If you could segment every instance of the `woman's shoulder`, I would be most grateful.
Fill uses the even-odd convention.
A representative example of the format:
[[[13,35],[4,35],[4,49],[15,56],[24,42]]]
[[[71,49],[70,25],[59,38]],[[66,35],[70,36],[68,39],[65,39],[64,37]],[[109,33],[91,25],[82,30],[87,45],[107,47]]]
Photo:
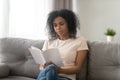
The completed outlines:
[[[86,38],[82,36],[80,36],[75,38],[77,39],[75,40],[80,41],[86,41]]]

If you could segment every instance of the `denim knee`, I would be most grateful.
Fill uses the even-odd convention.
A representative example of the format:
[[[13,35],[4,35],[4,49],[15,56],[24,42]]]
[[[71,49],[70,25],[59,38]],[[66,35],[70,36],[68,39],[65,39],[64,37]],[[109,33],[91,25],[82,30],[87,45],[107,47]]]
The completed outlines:
[[[57,71],[56,67],[52,64],[50,65],[45,68],[45,72],[49,72],[47,71],[52,70],[56,72],[57,72]]]
[[[45,68],[55,69],[56,68],[52,63],[51,65],[49,65]]]
[[[43,80],[43,78],[46,80],[57,80],[58,74],[58,72],[56,68],[53,64],[49,65],[45,68],[45,69],[41,71],[39,75],[37,80]]]
[[[45,70],[46,78],[46,80],[57,80],[58,75],[56,67],[52,64],[48,66],[47,66]]]

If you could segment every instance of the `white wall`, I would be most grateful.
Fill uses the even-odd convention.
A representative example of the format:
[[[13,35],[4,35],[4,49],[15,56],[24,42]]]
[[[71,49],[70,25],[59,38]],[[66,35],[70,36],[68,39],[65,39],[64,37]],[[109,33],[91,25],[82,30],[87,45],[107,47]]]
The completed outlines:
[[[9,7],[8,9],[9,5],[9,1],[7,0],[0,0],[0,38],[5,37],[9,36],[8,35],[9,29],[8,24],[9,26]]]
[[[106,35],[105,37],[104,33],[107,27],[108,29],[108,27],[112,28],[117,31],[117,35],[115,37],[115,42],[120,42],[120,28],[119,30],[120,24],[120,0],[76,0],[77,14],[79,15],[81,30],[82,35],[84,35],[88,40],[95,41],[106,41]]]

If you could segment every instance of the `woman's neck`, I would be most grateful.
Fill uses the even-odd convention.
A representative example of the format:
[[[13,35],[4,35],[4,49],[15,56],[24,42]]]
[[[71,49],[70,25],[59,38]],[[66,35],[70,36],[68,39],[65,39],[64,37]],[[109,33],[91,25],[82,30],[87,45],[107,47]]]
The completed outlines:
[[[62,36],[58,38],[61,40],[66,40],[70,38],[69,36]]]

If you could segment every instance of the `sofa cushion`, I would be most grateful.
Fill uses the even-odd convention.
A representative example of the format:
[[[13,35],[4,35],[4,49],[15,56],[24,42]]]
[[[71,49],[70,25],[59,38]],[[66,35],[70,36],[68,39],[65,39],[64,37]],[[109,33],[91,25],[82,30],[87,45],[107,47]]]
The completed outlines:
[[[43,45],[44,41],[42,40],[32,40],[16,38],[4,38],[0,39],[0,60],[2,63],[6,63],[9,66],[10,70],[10,75],[14,75],[23,76],[33,77],[36,78],[39,72],[39,67],[38,69],[39,65],[37,64],[36,64],[31,55],[28,49],[31,46],[35,46],[41,49]]]
[[[120,80],[120,44],[114,43],[98,42],[89,42],[88,44],[89,48],[88,65],[88,80]]]
[[[0,67],[0,78],[7,77],[9,74],[9,68],[6,64],[2,64],[1,62]]]

